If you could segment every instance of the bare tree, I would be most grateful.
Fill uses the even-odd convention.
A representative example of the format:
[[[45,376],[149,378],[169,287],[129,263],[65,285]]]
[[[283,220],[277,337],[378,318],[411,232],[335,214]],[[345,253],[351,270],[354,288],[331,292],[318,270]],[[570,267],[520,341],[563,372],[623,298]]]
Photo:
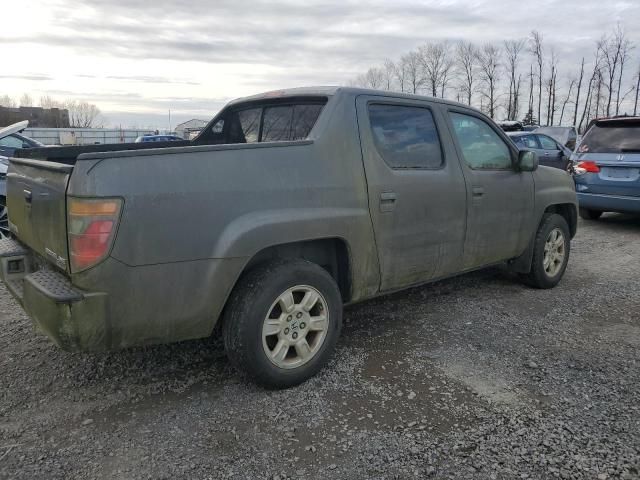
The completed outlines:
[[[558,125],[562,125],[562,122],[564,117],[565,109],[567,105],[570,101],[571,95],[573,88],[576,83],[576,79],[571,79],[569,85],[567,93],[562,103],[562,106],[559,120]]]
[[[533,55],[537,63],[538,67],[538,122],[541,118],[541,113],[543,82],[544,51],[542,40],[542,34],[537,31],[533,30],[530,35],[529,41],[530,45],[530,51]]]
[[[0,106],[8,108],[14,108],[16,107],[16,103],[10,96],[5,94],[5,95],[0,96]]]
[[[534,79],[533,64],[530,64],[529,81],[529,94],[527,115],[526,116],[528,121],[532,124],[536,123],[534,118]]]
[[[520,54],[524,48],[525,44],[525,39],[520,39],[518,40],[508,40],[504,41],[504,47],[506,59],[506,67],[508,71],[509,79],[509,93],[507,111],[507,120],[515,120],[518,112],[518,89],[519,78],[517,73]]]
[[[624,38],[624,33],[622,33],[622,40],[620,56],[620,66],[618,74],[618,78],[616,96],[616,105],[615,114],[618,115],[620,110],[621,98],[620,96],[621,92],[621,88],[624,71],[625,64],[629,57],[630,52],[634,47],[632,43],[628,39]]]
[[[592,98],[593,94],[593,88],[594,84],[599,76],[600,76],[601,62],[600,50],[598,49],[595,55],[593,71],[589,81],[586,93],[586,97],[584,107],[582,111],[580,122],[577,127],[580,132],[586,119],[588,125],[588,115],[591,109]]]
[[[557,77],[557,58],[555,50],[551,49],[551,57],[549,62],[550,72],[546,85],[547,95],[547,125],[553,126],[556,108],[556,95],[557,87],[556,89]]]
[[[450,45],[446,42],[440,42],[438,43],[430,43],[420,47],[419,52],[424,72],[425,81],[433,97],[443,96],[449,80],[449,75],[453,65],[453,60],[450,54]]]
[[[634,108],[633,115],[636,116],[638,111],[638,105],[640,89],[640,69],[639,69],[636,76],[635,95]]]
[[[388,91],[393,90],[394,82],[396,67],[395,63],[389,59],[385,59],[382,70],[383,74],[383,88]]]
[[[476,85],[475,83],[478,59],[478,53],[476,47],[470,42],[461,41],[456,46],[456,55],[457,73],[461,78],[459,87],[461,91],[466,97],[466,102],[468,105],[472,105],[472,100]]]
[[[626,41],[624,32],[619,24],[614,32],[611,36],[604,34],[597,43],[597,49],[601,52],[603,63],[604,76],[606,74],[606,81],[600,86],[607,89],[606,110],[606,115],[610,116],[618,69],[621,61],[623,46]]]
[[[367,70],[367,72],[356,77],[354,84],[362,87],[374,89],[383,89],[385,82],[385,75],[383,70],[376,67],[372,67]]]
[[[52,108],[63,108],[63,102],[60,102],[47,95],[40,97],[39,104],[40,107],[49,109]]]
[[[584,71],[585,61],[584,57],[582,57],[580,73],[578,79],[576,96],[573,120],[572,126],[577,126],[577,119],[581,89],[584,75]]]
[[[27,93],[25,93],[21,96],[20,101],[20,106],[23,107],[32,107],[33,105],[33,100],[31,96]]]
[[[483,98],[487,100],[488,104],[486,110],[491,118],[495,117],[497,105],[497,87],[500,64],[501,53],[499,48],[492,44],[485,44],[480,51],[478,59],[480,70],[480,76],[483,87],[481,93]]]
[[[101,113],[98,107],[85,101],[77,101],[74,100],[66,102],[65,107],[69,112],[70,126],[76,128],[89,128],[96,127],[97,122]]]
[[[404,55],[399,61],[395,63],[394,74],[398,86],[401,92],[405,92],[407,88],[407,59]]]
[[[425,85],[425,79],[421,57],[419,53],[415,51],[411,51],[407,55],[403,56],[401,60],[405,68],[405,77],[409,93],[417,93]]]

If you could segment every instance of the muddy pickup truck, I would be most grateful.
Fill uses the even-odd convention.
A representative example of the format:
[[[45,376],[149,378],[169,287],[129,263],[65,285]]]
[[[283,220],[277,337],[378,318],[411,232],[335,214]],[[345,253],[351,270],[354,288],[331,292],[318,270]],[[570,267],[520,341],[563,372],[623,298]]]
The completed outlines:
[[[314,375],[329,359],[341,330],[342,306],[382,294],[493,265],[505,264],[535,288],[551,288],[560,281],[569,260],[570,240],[576,232],[577,205],[573,181],[565,171],[538,166],[535,153],[519,150],[494,122],[474,109],[439,99],[351,88],[306,88],[273,92],[230,102],[193,141],[23,150],[10,160],[7,190],[12,238],[1,241],[1,278],[38,327],[62,348],[73,351],[101,350],[222,335],[230,361],[266,387],[290,387]]]

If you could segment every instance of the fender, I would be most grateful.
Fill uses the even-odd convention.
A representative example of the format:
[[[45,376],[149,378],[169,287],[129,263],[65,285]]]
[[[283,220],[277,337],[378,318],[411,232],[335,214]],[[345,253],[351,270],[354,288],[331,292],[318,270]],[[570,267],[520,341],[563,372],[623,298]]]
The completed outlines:
[[[266,248],[289,243],[329,238],[341,238],[348,245],[351,259],[352,281],[352,295],[354,300],[375,295],[379,282],[378,258],[369,217],[367,209],[349,208],[289,208],[274,210],[266,210],[248,213],[237,218],[227,225],[215,245],[211,253],[211,258],[245,258],[244,268],[255,255]]]

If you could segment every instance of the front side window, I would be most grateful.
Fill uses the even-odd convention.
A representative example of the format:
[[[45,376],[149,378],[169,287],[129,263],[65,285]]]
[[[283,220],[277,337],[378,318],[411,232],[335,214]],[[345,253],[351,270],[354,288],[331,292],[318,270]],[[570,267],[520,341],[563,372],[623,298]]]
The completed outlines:
[[[542,149],[549,150],[558,150],[558,146],[557,146],[556,142],[549,137],[542,135],[538,135],[538,138],[542,146]]]
[[[491,128],[487,122],[475,116],[453,112],[450,114],[453,125],[455,134],[463,154],[464,161],[471,169],[511,169],[512,165],[510,149],[500,136]]]
[[[440,142],[434,119],[430,110],[426,108],[408,106],[373,104],[369,106],[369,117],[375,144],[384,160],[392,168],[404,169],[417,168],[439,168],[443,162],[443,156]]]

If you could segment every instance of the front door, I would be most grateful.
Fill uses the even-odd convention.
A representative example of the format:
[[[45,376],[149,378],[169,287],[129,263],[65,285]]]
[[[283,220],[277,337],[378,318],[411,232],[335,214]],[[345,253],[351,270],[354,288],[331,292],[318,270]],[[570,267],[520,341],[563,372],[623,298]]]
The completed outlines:
[[[518,172],[514,167],[517,151],[498,128],[489,122],[481,115],[468,110],[451,108],[448,113],[450,129],[456,141],[456,146],[467,182],[468,213],[463,265],[464,269],[471,269],[500,262],[520,255],[526,248],[530,239],[528,235],[530,219],[534,212],[534,186],[531,172]]]
[[[369,196],[369,205],[381,267],[381,290],[386,291],[400,288],[457,272],[460,268],[464,239],[466,215],[466,193],[463,175],[451,142],[443,139],[448,137],[442,113],[427,101],[410,100],[371,96],[358,96],[357,101],[358,122]]]

